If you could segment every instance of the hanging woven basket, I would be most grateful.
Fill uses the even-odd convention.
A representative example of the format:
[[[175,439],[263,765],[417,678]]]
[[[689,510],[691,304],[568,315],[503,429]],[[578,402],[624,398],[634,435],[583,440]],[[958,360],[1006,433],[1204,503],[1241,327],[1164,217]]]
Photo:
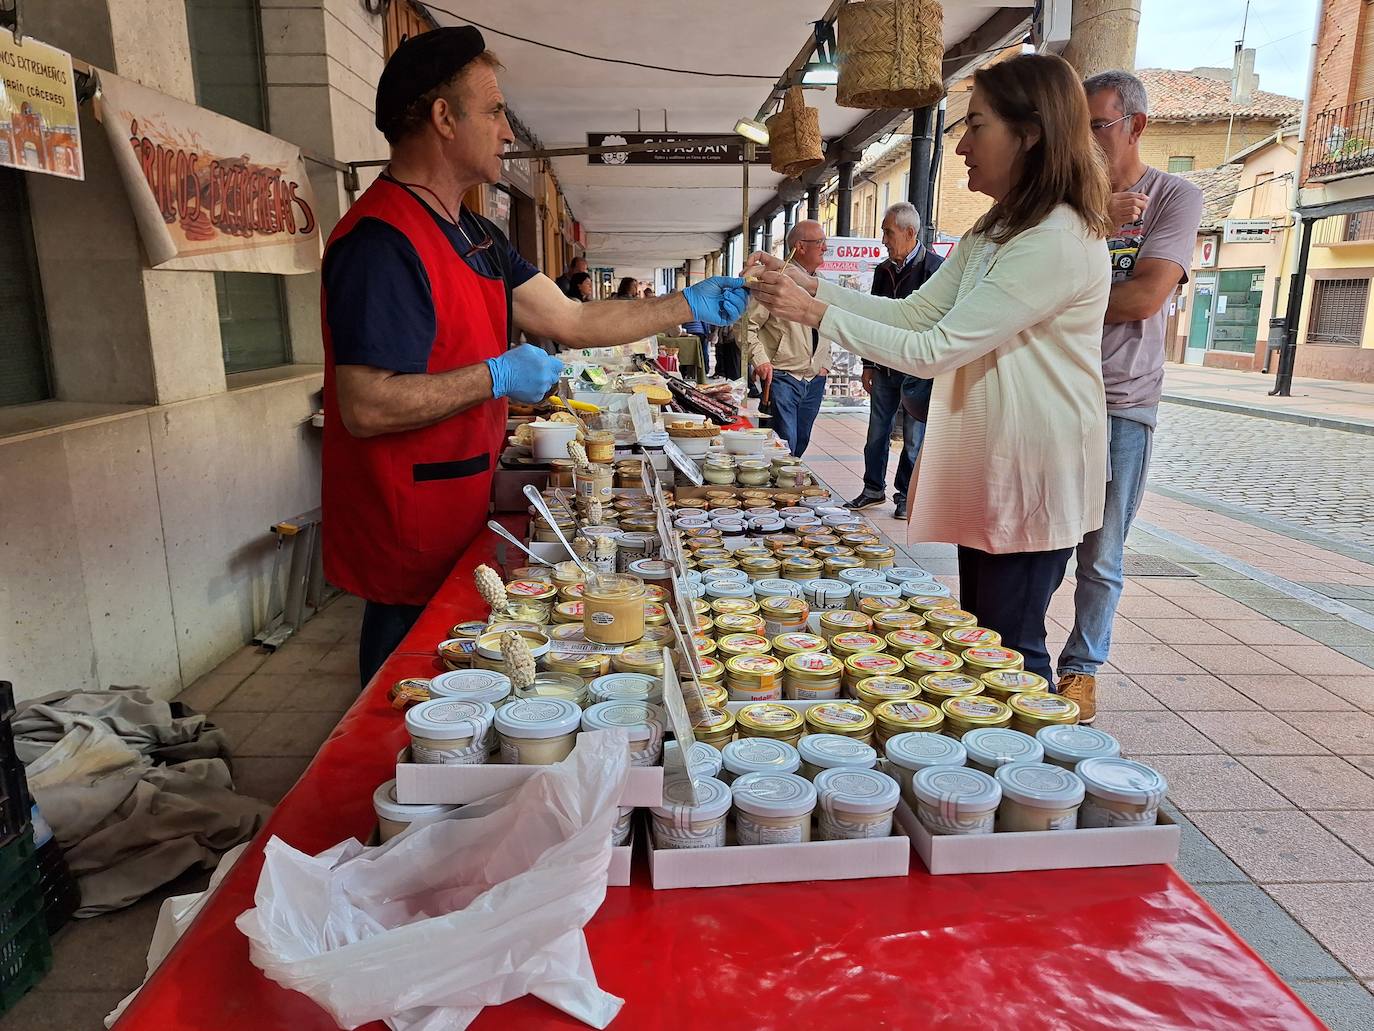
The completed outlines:
[[[788,177],[797,177],[803,172],[824,162],[823,144],[819,124],[819,112],[806,106],[802,89],[796,85],[787,90],[780,110],[766,120],[770,141],[771,169]]]
[[[944,50],[942,9],[938,0],[864,0],[843,5],[838,14],[836,63],[839,69],[836,102],[839,106],[869,109],[904,109],[924,107],[936,102],[945,93],[940,66]]]

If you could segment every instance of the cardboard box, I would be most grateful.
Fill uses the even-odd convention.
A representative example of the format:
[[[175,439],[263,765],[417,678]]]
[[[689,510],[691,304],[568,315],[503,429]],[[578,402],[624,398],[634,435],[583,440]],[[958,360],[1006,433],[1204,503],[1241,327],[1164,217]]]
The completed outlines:
[[[883,838],[763,845],[730,845],[720,848],[655,849],[651,829],[647,827],[652,887],[659,889],[765,883],[906,876],[910,867],[911,843],[895,825],[892,836]]]
[[[406,804],[428,803],[457,804],[469,803],[517,786],[543,767],[535,766],[508,765],[495,762],[482,765],[446,765],[399,762],[396,769],[396,801]],[[663,767],[631,767],[625,790],[620,800],[621,807],[646,807],[662,804]]]
[[[997,833],[984,835],[931,835],[904,801],[899,802],[893,826],[906,834],[928,871],[933,875],[979,873],[1176,863],[1181,831],[1162,810],[1155,826],[1140,828],[1084,829],[1067,831]]]
[[[622,846],[612,846],[607,883],[609,887],[620,887],[629,886],[631,882],[632,861],[636,840],[643,832],[637,814],[632,820],[632,830],[629,844]]]

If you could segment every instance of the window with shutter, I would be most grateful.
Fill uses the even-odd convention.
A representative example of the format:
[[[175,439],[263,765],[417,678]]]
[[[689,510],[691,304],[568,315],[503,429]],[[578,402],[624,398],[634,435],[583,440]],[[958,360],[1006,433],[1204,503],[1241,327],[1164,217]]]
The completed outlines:
[[[1177,155],[1168,157],[1167,168],[1167,172],[1176,174],[1193,170],[1195,162],[1194,156],[1188,155]]]
[[[34,254],[31,228],[22,172],[0,167],[0,406],[47,400],[51,396],[47,360],[46,333],[40,285]]]
[[[1314,281],[1307,337],[1310,342],[1359,346],[1364,330],[1370,279],[1357,279],[1327,279]]]

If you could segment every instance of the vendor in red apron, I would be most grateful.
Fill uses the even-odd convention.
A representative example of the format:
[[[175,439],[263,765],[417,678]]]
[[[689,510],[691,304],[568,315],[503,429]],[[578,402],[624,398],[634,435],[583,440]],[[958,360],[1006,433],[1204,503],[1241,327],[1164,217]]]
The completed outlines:
[[[375,122],[391,146],[390,164],[341,219],[325,247],[322,300],[325,364],[325,418],[322,495],[325,574],[333,583],[366,600],[360,643],[360,676],[365,686],[406,634],[462,553],[485,527],[493,472],[505,433],[507,397],[530,404],[541,400],[557,382],[563,362],[528,343],[510,347],[516,329],[578,348],[625,344],[694,318],[715,325],[736,321],[748,301],[742,280],[716,277],[662,298],[632,302],[579,304],[519,255],[498,228],[460,203],[469,188],[500,180],[504,150],[514,141],[496,74],[501,66],[474,27],[436,29],[403,42],[389,59],[378,84]]]

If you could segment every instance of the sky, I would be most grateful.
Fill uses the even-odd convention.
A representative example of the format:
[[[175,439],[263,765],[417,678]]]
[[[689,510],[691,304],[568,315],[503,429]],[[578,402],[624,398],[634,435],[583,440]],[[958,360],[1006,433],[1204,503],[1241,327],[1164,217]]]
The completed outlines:
[[[1136,66],[1187,69],[1199,66],[1230,66],[1246,5],[1245,0],[1142,0],[1142,13],[1137,43]],[[1245,45],[1256,49],[1255,65],[1261,90],[1302,98],[1305,94],[1309,47],[1319,0],[1251,0]]]

